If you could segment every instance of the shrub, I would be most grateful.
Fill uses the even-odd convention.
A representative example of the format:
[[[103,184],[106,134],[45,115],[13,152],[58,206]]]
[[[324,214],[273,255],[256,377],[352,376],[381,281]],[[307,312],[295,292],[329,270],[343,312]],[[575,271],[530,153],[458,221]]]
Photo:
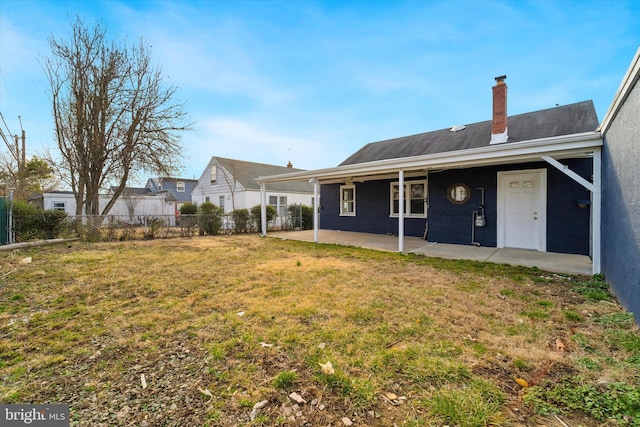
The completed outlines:
[[[299,228],[305,230],[313,229],[313,207],[305,205],[290,205],[288,208],[290,216],[292,219],[292,226],[295,228]]]
[[[37,239],[51,239],[56,238],[62,233],[67,216],[64,211],[54,210],[45,210],[24,201],[16,200],[13,205],[14,229],[16,233],[16,241],[25,241]]]
[[[197,212],[198,208],[197,204],[189,203],[185,203],[180,206],[180,214],[183,215],[195,215]]]
[[[195,229],[198,224],[198,221],[195,214],[197,213],[198,207],[196,204],[186,203],[180,206],[180,211],[179,224],[181,228],[181,236],[186,237],[190,237],[195,233]]]
[[[261,205],[256,205],[251,208],[251,214],[253,221],[255,224],[258,232],[262,232]],[[273,206],[267,205],[266,208],[266,219],[267,225],[276,217],[277,211]]]
[[[249,211],[246,209],[236,209],[231,214],[234,224],[234,231],[237,233],[245,232],[249,230],[250,221],[251,217]]]
[[[165,226],[165,221],[161,218],[147,218],[147,226],[145,230],[144,239],[151,239],[156,238],[160,230],[162,230]],[[123,233],[121,236],[121,240],[127,240],[132,237],[127,234]],[[124,230],[127,230],[126,226]]]
[[[222,215],[223,213],[221,208],[209,202],[204,202],[198,209],[198,227],[199,235],[215,235],[219,233],[222,223]]]

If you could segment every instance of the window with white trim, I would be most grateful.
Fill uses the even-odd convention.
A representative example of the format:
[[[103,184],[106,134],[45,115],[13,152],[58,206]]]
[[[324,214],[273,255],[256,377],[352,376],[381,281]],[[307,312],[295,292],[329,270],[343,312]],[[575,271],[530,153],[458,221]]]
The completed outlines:
[[[52,210],[66,211],[65,210],[65,202],[53,202],[52,207],[53,205]]]
[[[355,207],[356,209],[356,196],[355,185],[341,185],[340,188],[340,216],[355,216],[356,214]]]
[[[406,181],[404,184],[404,216],[411,217],[426,218],[427,180],[421,180],[419,181]],[[393,182],[390,186],[390,216],[394,217],[399,215],[399,199],[400,191],[399,182]]]
[[[273,196],[269,196],[269,205],[273,207],[279,216],[280,215],[286,215],[287,211],[287,196],[279,196],[271,195]]]
[[[186,190],[185,182],[181,181],[177,181],[176,184],[176,191],[179,192],[185,192]]]
[[[286,215],[287,211],[287,196],[280,196],[279,198],[279,202],[278,213],[281,215]]]
[[[223,213],[225,210],[225,197],[226,196],[222,195],[220,196],[219,197],[219,206]]]

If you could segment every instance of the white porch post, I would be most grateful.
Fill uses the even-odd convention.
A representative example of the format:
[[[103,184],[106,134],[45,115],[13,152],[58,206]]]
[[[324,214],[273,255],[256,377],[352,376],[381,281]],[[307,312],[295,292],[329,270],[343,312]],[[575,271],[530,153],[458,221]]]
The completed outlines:
[[[404,171],[400,169],[399,174],[399,200],[398,223],[398,251],[403,253],[404,239]]]
[[[593,181],[594,189],[592,193],[592,262],[593,274],[599,274],[601,271],[601,193],[602,189],[601,184],[601,150],[595,150],[593,160]]]
[[[264,183],[260,183],[261,191],[261,228],[262,236],[266,236],[267,234],[267,225],[266,202],[266,187]]]
[[[319,223],[318,218],[319,202],[318,195],[319,193],[318,188],[319,184],[317,178],[313,178],[310,180],[313,184],[314,188],[314,204],[313,208],[314,208],[313,218],[314,238],[314,243],[318,243],[319,238],[318,237],[318,233]]]
[[[592,163],[593,169],[593,182],[589,182],[560,162],[550,156],[542,155],[541,158],[589,190],[591,195],[591,242],[592,274],[599,274],[601,269],[601,172],[601,149],[596,149],[593,153],[593,159]]]

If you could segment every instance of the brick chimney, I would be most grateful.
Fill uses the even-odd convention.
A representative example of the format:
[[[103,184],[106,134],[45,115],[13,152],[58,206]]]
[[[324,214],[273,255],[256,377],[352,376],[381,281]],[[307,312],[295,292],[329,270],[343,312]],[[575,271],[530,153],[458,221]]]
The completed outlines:
[[[504,80],[506,79],[506,75],[495,77],[496,85],[492,87],[493,95],[493,109],[492,132],[490,144],[494,144],[506,142],[508,138],[507,129],[507,86]]]
[[[287,168],[293,168],[293,165],[291,161],[288,161]]]

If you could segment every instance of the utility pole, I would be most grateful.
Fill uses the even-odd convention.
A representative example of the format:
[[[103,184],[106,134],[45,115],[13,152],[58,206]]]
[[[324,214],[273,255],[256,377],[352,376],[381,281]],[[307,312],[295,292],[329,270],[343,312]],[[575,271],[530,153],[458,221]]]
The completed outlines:
[[[21,137],[14,135],[15,147],[15,158],[17,163],[18,169],[18,194],[24,196],[26,192],[26,182],[25,178],[26,172],[26,132],[22,128]]]
[[[17,169],[17,183],[18,185],[17,192],[19,195],[23,195],[24,183],[25,156],[24,152],[25,142],[25,133],[23,130],[22,135],[22,152],[20,149],[20,138],[18,135],[14,135],[16,155]]]
[[[22,129],[21,134],[22,149],[21,156],[21,160],[22,168],[25,169],[26,167],[26,133],[24,129]]]
[[[15,150],[16,156],[15,156],[17,164],[17,174],[18,194],[22,194],[22,179],[23,175],[21,158],[20,151],[19,137],[16,133],[16,135],[14,135],[15,145]]]
[[[26,170],[26,133],[23,127],[21,119],[21,118],[20,114],[18,117],[20,125],[21,131],[21,137],[22,147],[21,158],[22,168]]]
[[[22,125],[21,116],[18,116],[19,121],[21,130],[21,151],[16,152],[18,153],[20,158],[18,161],[19,185],[19,189],[22,196],[25,197],[27,196],[26,185],[26,133]],[[17,135],[16,138],[16,149],[18,148],[17,143]]]

